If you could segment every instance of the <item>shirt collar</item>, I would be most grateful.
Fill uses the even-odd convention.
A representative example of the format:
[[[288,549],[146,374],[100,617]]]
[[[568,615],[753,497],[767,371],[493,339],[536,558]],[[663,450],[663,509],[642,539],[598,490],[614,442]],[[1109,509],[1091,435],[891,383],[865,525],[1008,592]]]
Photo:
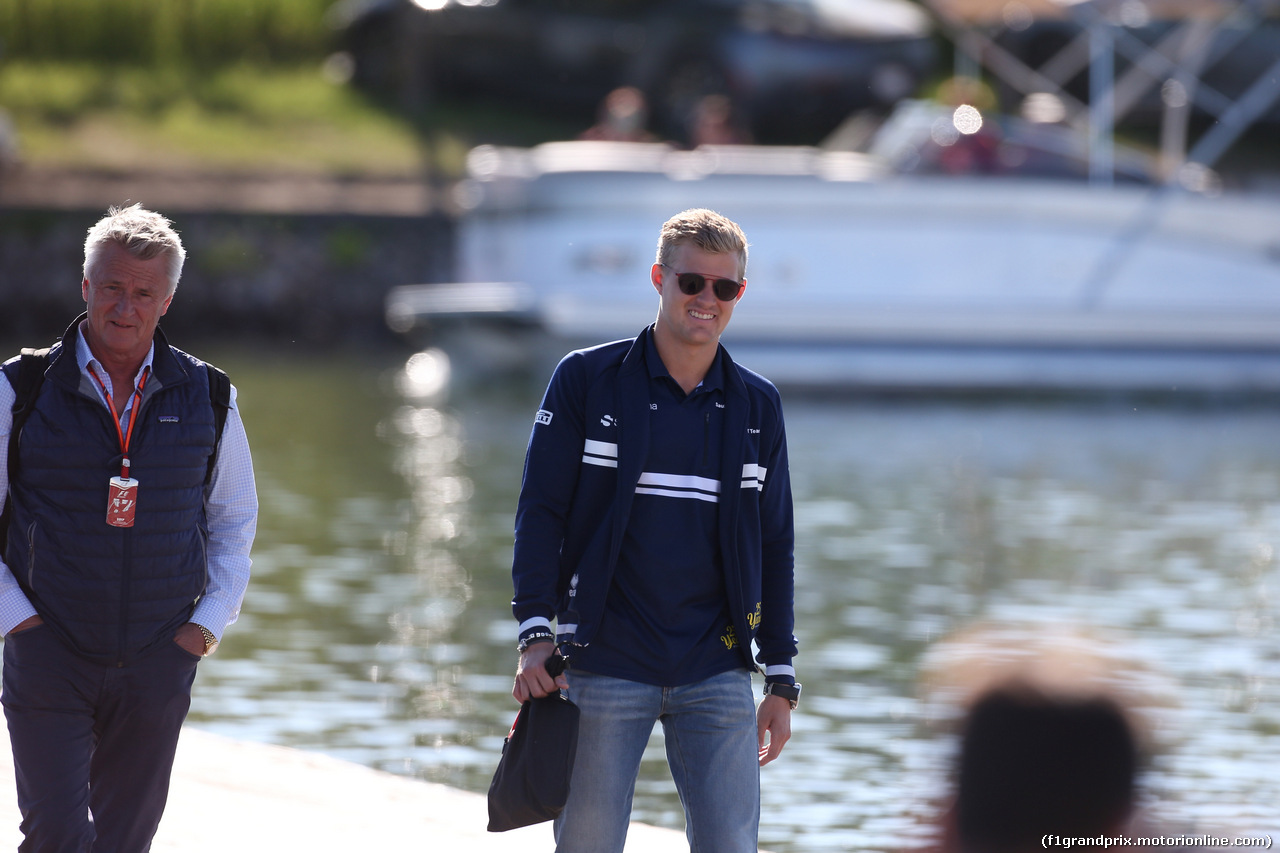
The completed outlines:
[[[109,375],[105,367],[92,353],[84,333],[84,322],[77,328],[76,351],[77,363],[82,374],[90,376],[90,367],[97,371],[99,377],[110,383]],[[155,347],[153,341],[134,379],[133,388],[136,388],[143,372],[151,367],[153,362]]]
[[[644,357],[651,379],[659,379],[664,377],[671,382],[675,383],[658,352],[653,338],[654,332],[652,325],[646,329],[644,337]],[[723,366],[722,351],[718,346],[715,358],[707,373],[700,384],[690,393],[697,393],[701,391],[723,390]]]

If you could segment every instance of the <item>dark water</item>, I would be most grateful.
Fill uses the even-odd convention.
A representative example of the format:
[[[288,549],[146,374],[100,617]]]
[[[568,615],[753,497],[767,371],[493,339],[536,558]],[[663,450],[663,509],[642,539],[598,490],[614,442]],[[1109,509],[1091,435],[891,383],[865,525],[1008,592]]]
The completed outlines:
[[[1029,638],[1077,624],[1113,638],[1112,650],[1143,665],[1158,752],[1145,779],[1147,808],[1160,819],[1220,832],[1280,831],[1280,646],[1276,601],[1280,594],[1280,405],[1273,401],[1121,400],[853,400],[789,399],[787,410],[798,526],[797,606],[804,702],[784,757],[764,770],[763,846],[777,851],[888,850],[920,846],[926,839],[951,746],[919,697],[920,664],[941,639],[981,619],[1020,623]],[[252,582],[242,617],[200,674],[191,720],[221,734],[319,751],[390,771],[483,791],[515,709],[509,694],[514,657],[509,578],[512,520],[525,442],[543,380],[456,383],[443,399],[414,399],[397,380],[405,360],[398,354],[294,354],[281,350],[211,353],[234,377],[253,446],[262,508]],[[637,819],[680,828],[682,816],[656,736],[644,764],[636,798]]]

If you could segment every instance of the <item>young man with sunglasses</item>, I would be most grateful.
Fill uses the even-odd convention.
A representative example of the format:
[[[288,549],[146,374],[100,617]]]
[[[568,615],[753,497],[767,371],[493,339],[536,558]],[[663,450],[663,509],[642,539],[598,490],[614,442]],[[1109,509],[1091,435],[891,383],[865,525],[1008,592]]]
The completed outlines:
[[[568,804],[554,825],[558,853],[622,853],[640,761],[656,721],[663,725],[669,765],[684,805],[690,849],[696,853],[755,853],[759,818],[759,767],[777,758],[790,736],[790,715],[800,695],[793,665],[793,520],[784,425],[778,393],[770,382],[734,362],[719,340],[746,288],[747,241],[738,225],[711,210],[688,210],[664,223],[650,279],[659,296],[658,319],[636,338],[569,353],[560,363],[549,384],[531,434],[517,513],[513,575],[521,657],[512,694],[519,702],[563,689],[582,711],[579,741]],[[570,670],[553,679],[544,666],[558,644],[570,656]],[[756,709],[750,675],[761,670],[765,678],[764,697]]]

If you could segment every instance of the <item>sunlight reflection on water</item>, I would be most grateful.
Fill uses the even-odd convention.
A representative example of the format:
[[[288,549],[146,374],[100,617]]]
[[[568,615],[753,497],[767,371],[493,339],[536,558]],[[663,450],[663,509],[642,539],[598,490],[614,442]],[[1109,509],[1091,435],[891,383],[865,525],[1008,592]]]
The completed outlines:
[[[1173,825],[1275,831],[1280,783],[1280,644],[1275,627],[1276,546],[1280,539],[1280,409],[1269,405],[1097,400],[1042,401],[788,400],[787,404],[797,522],[797,610],[805,700],[783,759],[765,768],[762,846],[781,852],[921,847],[931,836],[932,800],[943,792],[951,742],[936,732],[916,694],[920,662],[937,641],[978,620],[1083,624],[1124,637],[1124,650],[1175,684],[1176,705],[1157,714],[1162,751],[1145,782],[1151,813]],[[263,513],[246,611],[197,685],[192,722],[223,734],[314,749],[382,768],[483,791],[514,711],[510,690],[515,628],[509,610],[512,518],[526,440],[540,388],[519,384],[454,386],[446,397],[403,397],[391,366],[365,363],[344,372],[312,363],[234,370],[259,471]],[[680,812],[657,735],[644,760],[636,800],[636,818],[680,827]],[[328,414],[333,394],[306,395],[323,377],[348,403],[339,419]]]

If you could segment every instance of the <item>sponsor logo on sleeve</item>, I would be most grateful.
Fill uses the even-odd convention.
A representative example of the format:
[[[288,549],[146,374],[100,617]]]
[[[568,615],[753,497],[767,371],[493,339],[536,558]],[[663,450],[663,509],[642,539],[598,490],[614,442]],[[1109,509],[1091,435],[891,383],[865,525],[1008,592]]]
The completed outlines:
[[[535,416],[535,423],[542,425],[548,425],[552,422],[553,414],[552,412],[544,409],[540,409]]]

